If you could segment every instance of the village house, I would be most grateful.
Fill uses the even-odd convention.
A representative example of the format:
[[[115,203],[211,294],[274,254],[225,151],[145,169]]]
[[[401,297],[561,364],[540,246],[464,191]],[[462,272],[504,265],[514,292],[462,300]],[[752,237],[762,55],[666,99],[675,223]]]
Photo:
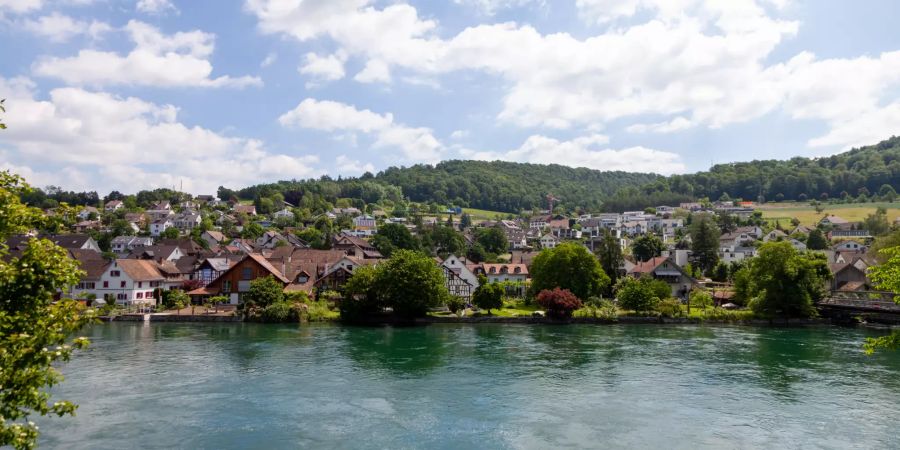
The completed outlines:
[[[165,278],[154,261],[148,260],[126,259],[117,259],[108,265],[95,283],[93,289],[83,289],[87,292],[94,294],[98,299],[123,305],[134,305],[138,304],[155,305],[156,301],[155,291],[163,289]]]
[[[342,234],[334,236],[332,243],[332,249],[342,251],[349,256],[359,259],[379,259],[383,257],[379,251],[370,243],[364,239],[343,232]]]
[[[145,211],[145,212],[153,221],[166,218],[170,216],[175,214],[169,202],[167,201],[157,203],[150,208]]]
[[[150,234],[154,237],[158,237],[164,233],[168,229],[174,227],[174,224],[172,220],[168,218],[161,218],[153,221],[150,225]]]
[[[478,276],[467,267],[467,260],[463,259],[451,254],[445,259],[441,263],[442,266],[454,273],[467,283],[472,286],[472,292],[479,286]]]
[[[288,208],[286,207],[272,214],[273,218],[277,220],[280,219],[284,220],[285,219],[293,219],[294,217],[294,213]]]
[[[220,276],[240,260],[238,259],[226,257],[205,258],[195,269],[192,278],[199,281],[201,283],[201,287],[204,287]]]
[[[105,212],[110,213],[114,212],[120,209],[125,208],[123,202],[119,200],[112,200],[105,203],[104,208]]]
[[[283,245],[288,245],[287,239],[282,234],[277,231],[270,230],[263,233],[260,237],[256,239],[255,246],[258,249],[271,249]]]
[[[558,245],[560,241],[557,237],[550,233],[548,233],[540,238],[540,247],[546,249],[550,249],[554,248]]]
[[[207,243],[210,248],[213,248],[219,245],[223,244],[226,239],[225,235],[222,232],[213,230],[207,230],[201,234],[200,238]]]
[[[122,254],[127,253],[139,247],[145,247],[152,246],[154,242],[152,237],[128,236],[117,236],[111,240],[110,247],[111,245],[111,251],[118,254]]]
[[[93,215],[94,218],[99,217],[99,211],[96,207],[90,206],[84,206],[76,215],[77,218],[82,221],[86,221],[90,219]]]
[[[361,215],[353,218],[354,229],[358,231],[360,230],[371,231],[373,235],[376,230],[376,220],[373,216],[365,215]]]
[[[664,281],[670,286],[673,298],[685,299],[697,282],[669,257],[665,257],[659,256],[643,262],[638,262],[628,273],[628,275],[637,278],[648,276]]]
[[[856,256],[847,261],[841,260],[841,262],[828,264],[833,276],[831,289],[835,291],[867,291],[872,289],[871,284],[867,277],[867,271],[871,264],[867,259],[861,256]]]
[[[249,204],[250,205],[240,204],[236,204],[232,207],[232,211],[236,214],[245,214],[249,216],[256,216],[257,214],[255,205]]]
[[[468,266],[469,270],[473,272],[476,276],[480,274],[486,276],[489,282],[518,282],[525,283],[529,278],[528,268],[523,264],[502,264],[482,263]]]
[[[860,252],[865,253],[868,247],[854,240],[846,240],[832,246],[832,250],[836,252]]]
[[[183,233],[189,233],[194,227],[199,227],[202,221],[202,217],[199,213],[189,212],[176,215],[172,220],[175,227]]]
[[[98,254],[102,252],[99,245],[89,234],[75,234],[43,235],[43,234],[36,237],[46,239],[67,250],[87,250],[95,252]],[[10,254],[17,256],[26,249],[29,241],[35,237],[28,235],[16,235],[7,238],[6,243],[9,249]]]
[[[763,242],[778,241],[784,240],[787,236],[787,234],[780,230],[776,229],[765,234],[762,238]]]

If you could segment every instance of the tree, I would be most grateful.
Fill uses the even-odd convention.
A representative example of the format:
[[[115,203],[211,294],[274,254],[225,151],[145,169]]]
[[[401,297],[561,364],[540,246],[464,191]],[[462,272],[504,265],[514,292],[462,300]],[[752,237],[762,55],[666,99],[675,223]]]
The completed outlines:
[[[241,237],[245,239],[250,239],[254,240],[260,237],[265,232],[261,225],[255,222],[251,222],[249,223],[245,223],[241,232]]]
[[[54,296],[60,291],[65,292],[75,285],[83,274],[75,261],[69,258],[66,251],[46,239],[32,239],[20,257],[11,257],[5,244],[0,244],[0,446],[11,446],[18,449],[34,448],[39,430],[28,418],[33,415],[73,415],[77,406],[67,401],[57,401],[51,404],[49,388],[64,381],[62,375],[56,368],[60,362],[68,361],[73,351],[87,347],[88,340],[80,336],[70,341],[69,337],[93,319],[89,311],[83,311],[79,304],[69,299],[54,301]],[[40,210],[22,204],[19,199],[31,190],[22,178],[9,172],[0,172],[0,243],[12,235],[40,227],[44,219]]]
[[[450,254],[457,255],[461,253],[465,249],[466,243],[464,237],[450,226],[437,226],[429,233],[431,243],[436,254],[445,256]]]
[[[645,234],[634,240],[632,244],[632,253],[638,261],[647,261],[661,254],[665,247],[664,243],[655,235],[651,234]]]
[[[343,298],[340,304],[341,318],[346,321],[350,321],[362,319],[381,312],[383,305],[378,295],[376,288],[376,281],[378,273],[376,266],[368,266],[364,265],[356,268],[353,272],[352,277],[343,285]]]
[[[451,296],[447,301],[447,306],[449,311],[454,314],[457,315],[465,309],[465,300],[460,297],[455,295],[451,295]]]
[[[490,257],[482,245],[476,242],[469,249],[466,255],[468,259],[476,263],[480,263],[485,261]]]
[[[719,228],[722,234],[729,233],[737,229],[737,225],[735,222],[734,217],[730,212],[726,210],[721,210],[717,215],[717,220]]]
[[[813,253],[799,254],[788,241],[764,243],[760,248],[758,256],[749,262],[750,277],[753,281],[751,293],[755,298],[749,303],[754,312],[765,317],[809,317],[815,314],[813,303],[824,297],[824,286],[831,276],[827,261],[823,255]]]
[[[823,233],[820,229],[816,228],[816,229],[811,230],[806,242],[807,248],[811,250],[823,250],[827,248],[828,244]]]
[[[595,252],[599,260],[601,268],[610,280],[605,290],[607,294],[612,294],[611,288],[618,280],[620,268],[624,262],[621,246],[619,244],[618,239],[614,238],[612,234],[609,230],[604,228],[601,233],[601,241],[599,247],[596,248]]]
[[[284,290],[284,284],[277,280],[271,275],[264,277],[255,279],[250,282],[249,290],[243,294],[242,299],[246,307],[257,307],[264,308],[272,304],[283,301],[284,297],[283,288]]]
[[[498,255],[505,253],[508,248],[508,240],[504,231],[498,227],[491,227],[489,228],[481,228],[477,229],[475,234],[476,240],[488,253],[492,253]]]
[[[718,230],[711,224],[712,220],[709,216],[704,214],[696,218],[692,223],[690,232],[692,245],[693,258],[697,267],[706,272],[713,268],[718,261],[719,239],[719,235]]]
[[[483,283],[477,288],[473,294],[473,301],[474,305],[481,309],[487,309],[489,316],[491,313],[491,309],[497,309],[502,308],[503,304],[502,298],[504,293],[503,287],[498,283]]]
[[[704,309],[709,307],[713,305],[713,299],[711,295],[706,291],[701,289],[694,289],[691,293],[689,297],[691,306],[696,307],[700,309]]]
[[[531,288],[533,293],[560,288],[569,290],[580,298],[587,298],[601,295],[610,282],[610,279],[601,267],[596,257],[583,245],[568,242],[561,244],[554,248],[541,251],[533,260],[530,273],[532,278]]]
[[[567,289],[561,289],[557,287],[552,290],[543,290],[539,292],[536,298],[537,303],[547,311],[548,316],[560,319],[570,318],[575,310],[580,309],[583,305],[582,301],[573,293]]]
[[[464,213],[461,215],[460,222],[460,230],[464,230],[472,226],[472,222],[471,217],[468,213]]]
[[[868,275],[877,288],[895,293],[894,301],[900,303],[900,246],[884,248],[880,252],[880,256],[885,259],[883,263],[869,268]],[[864,348],[867,354],[871,354],[878,349],[884,349],[895,350],[900,347],[900,331],[895,330],[891,334],[877,338],[867,338]]]
[[[395,250],[388,260],[378,265],[374,284],[381,299],[386,306],[391,307],[396,315],[402,318],[412,318],[426,315],[429,308],[435,307],[445,304],[450,294],[446,287],[443,272],[431,257],[422,253],[408,250]]]
[[[179,231],[177,228],[173,227],[169,227],[164,230],[160,235],[161,238],[168,239],[177,239],[180,235]]]
[[[731,301],[736,304],[742,306],[746,306],[752,298],[753,293],[752,281],[750,271],[748,267],[743,267],[734,272],[733,276],[734,294]]]
[[[180,310],[190,304],[190,298],[185,292],[180,289],[172,289],[164,292],[164,306],[168,309],[176,309],[180,315]]]
[[[649,276],[638,279],[631,277],[625,277],[620,279],[616,289],[616,294],[619,306],[623,309],[632,310],[639,312],[648,312],[654,310],[657,304],[661,299],[657,296],[652,287]]]
[[[887,184],[883,184],[879,190],[879,196],[885,201],[890,202],[894,202],[897,196],[895,189],[891,185]]]
[[[887,218],[887,213],[886,209],[882,207],[878,207],[875,213],[867,215],[863,222],[865,229],[873,236],[879,236],[887,233],[890,229],[890,225]]]
[[[372,244],[380,253],[386,257],[390,257],[395,250],[420,250],[420,243],[403,224],[388,223],[381,226],[376,234],[372,239]]]

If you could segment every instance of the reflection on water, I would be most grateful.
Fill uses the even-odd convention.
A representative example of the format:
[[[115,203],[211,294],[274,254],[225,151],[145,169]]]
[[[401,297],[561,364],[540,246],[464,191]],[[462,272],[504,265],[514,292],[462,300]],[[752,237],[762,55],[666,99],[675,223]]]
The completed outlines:
[[[900,352],[865,357],[858,347],[868,331],[836,328],[772,328],[635,325],[615,326],[436,325],[413,328],[373,328],[239,324],[175,324],[112,323],[89,327],[92,349],[78,354],[63,370],[68,380],[53,393],[81,405],[75,418],[41,419],[44,448],[285,448],[308,447],[349,448],[546,448],[569,447],[657,448],[776,448],[821,447],[899,448],[896,417],[900,417]]]

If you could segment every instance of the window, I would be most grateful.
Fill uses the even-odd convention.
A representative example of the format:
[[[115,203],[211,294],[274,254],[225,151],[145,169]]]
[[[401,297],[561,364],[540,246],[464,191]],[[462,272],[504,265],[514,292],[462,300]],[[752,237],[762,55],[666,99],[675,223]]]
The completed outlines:
[[[127,287],[126,286],[126,281],[121,281],[120,283],[120,287],[123,288]]]
[[[107,288],[109,287],[109,283],[108,281],[104,281],[103,284],[103,288]]]
[[[248,280],[252,279],[253,271],[251,267],[244,267],[242,270],[242,279],[244,280]]]
[[[110,272],[110,276],[113,277],[119,277],[121,273],[117,270],[113,270],[111,271]]]
[[[297,281],[299,283],[304,283],[308,282],[309,278],[306,274],[300,274],[299,276],[298,274]]]
[[[138,284],[138,288],[142,288],[142,281],[139,281]]]
[[[150,283],[150,287],[159,287],[161,284],[161,282],[157,281],[151,281]]]
[[[230,293],[231,291],[231,280],[225,280],[223,283],[223,287],[222,289],[223,293]]]
[[[120,300],[127,300],[127,294],[122,293],[118,293],[120,294],[117,294],[117,299]]]
[[[137,294],[136,292],[136,299],[140,299],[143,298],[143,294],[142,292],[138,292]]]

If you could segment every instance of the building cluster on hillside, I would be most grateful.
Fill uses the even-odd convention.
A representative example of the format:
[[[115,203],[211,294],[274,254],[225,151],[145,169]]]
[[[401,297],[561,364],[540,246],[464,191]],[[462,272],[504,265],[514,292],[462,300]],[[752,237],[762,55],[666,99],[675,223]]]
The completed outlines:
[[[481,279],[504,283],[509,295],[523,295],[529,283],[531,263],[540,250],[554,248],[565,242],[575,242],[594,251],[603,239],[613,239],[626,256],[618,275],[638,277],[648,276],[668,282],[674,297],[685,298],[699,283],[689,265],[693,260],[686,220],[691,213],[724,214],[744,224],[718,236],[718,259],[724,264],[739,264],[756,256],[762,242],[786,241],[799,251],[807,251],[806,237],[813,229],[797,225],[791,232],[754,223],[753,205],[725,202],[712,204],[684,203],[676,207],[662,205],[642,211],[571,216],[546,211],[534,216],[480,221],[462,230],[459,209],[447,210],[449,221],[436,214],[394,218],[379,208],[336,207],[300,221],[292,205],[285,203],[262,215],[255,205],[220,201],[211,196],[197,196],[194,200],[175,203],[160,201],[145,209],[127,208],[118,200],[81,208],[69,234],[46,236],[67,250],[71,258],[78,260],[85,275],[69,295],[82,300],[151,305],[158,303],[163,290],[184,289],[198,302],[209,296],[223,296],[236,305],[255,279],[270,276],[279,281],[287,292],[305,292],[313,296],[325,291],[339,291],[358,267],[377,264],[384,259],[371,240],[385,224],[397,224],[416,234],[422,229],[452,223],[470,246],[475,242],[478,228],[498,228],[506,239],[510,255],[495,263],[469,261],[465,254],[435,257],[451,293],[470,300]],[[832,215],[824,217],[819,225],[834,246],[823,251],[834,276],[832,290],[871,290],[865,270],[875,262],[866,249],[871,236],[862,226]],[[630,255],[633,241],[648,234],[658,237],[664,248],[657,256],[641,262]],[[328,245],[315,245],[300,238],[323,218],[340,225],[321,235]],[[37,232],[8,239],[11,256],[23,251]],[[113,236],[102,250],[95,233],[112,233],[114,221],[122,235]],[[247,233],[254,226],[259,233]]]

